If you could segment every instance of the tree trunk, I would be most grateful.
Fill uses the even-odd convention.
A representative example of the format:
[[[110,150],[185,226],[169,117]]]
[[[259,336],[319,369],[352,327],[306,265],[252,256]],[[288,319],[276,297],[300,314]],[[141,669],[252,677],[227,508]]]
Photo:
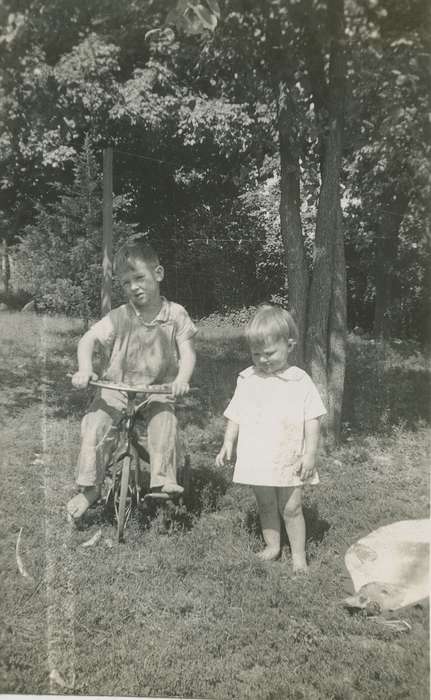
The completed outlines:
[[[375,277],[375,296],[374,333],[377,338],[384,339],[390,337],[393,332],[393,311],[396,301],[394,297],[395,282],[394,267],[398,255],[399,231],[408,203],[407,197],[400,195],[394,195],[392,191],[385,196],[383,204],[383,212],[380,218],[376,238]]]
[[[329,321],[329,353],[328,376],[328,392],[329,396],[328,411],[328,433],[338,442],[341,431],[341,421],[345,374],[347,329],[347,297],[346,270],[344,246],[344,233],[341,207],[339,207],[337,214],[336,238],[334,249],[334,268],[332,294]]]
[[[341,410],[339,388],[336,396],[330,398],[330,380],[331,368],[338,378],[338,383],[344,372],[333,354],[330,329],[333,323],[333,342],[340,337],[340,328],[336,334],[335,330],[343,319],[338,309],[342,298],[344,269],[340,270],[338,266],[343,263],[344,257],[341,253],[337,234],[342,237],[342,226],[337,226],[340,203],[339,183],[341,166],[344,117],[345,62],[344,49],[344,0],[328,0],[328,22],[332,36],[329,71],[328,100],[328,123],[322,170],[322,180],[317,215],[313,270],[308,307],[306,343],[306,360],[307,366],[321,394],[323,401],[330,409],[328,418],[325,422],[325,432],[333,427],[331,417]]]
[[[280,185],[280,220],[281,232],[287,266],[289,307],[298,325],[299,336],[296,351],[296,361],[299,365],[303,364],[304,356],[304,346],[308,284],[308,276],[306,264],[300,210],[300,172],[298,150],[295,146],[296,135],[292,117],[293,113],[289,88],[285,82],[281,81],[279,86],[278,121],[281,176]]]

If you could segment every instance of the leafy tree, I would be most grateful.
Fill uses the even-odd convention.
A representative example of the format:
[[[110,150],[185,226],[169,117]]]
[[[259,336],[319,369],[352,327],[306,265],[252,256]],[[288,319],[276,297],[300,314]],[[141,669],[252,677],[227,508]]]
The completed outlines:
[[[427,270],[431,262],[426,224],[430,198],[430,124],[428,119],[429,41],[426,28],[429,9],[423,2],[389,3],[381,1],[369,10],[366,17],[356,22],[355,33],[361,37],[352,54],[351,69],[357,77],[353,90],[355,110],[351,115],[350,162],[347,173],[346,210],[349,218],[348,253],[351,272],[351,297],[358,288],[369,301],[355,321],[380,337],[421,332],[425,335],[427,308]],[[363,25],[368,27],[367,35],[363,35]],[[371,79],[378,71],[379,81]]]
[[[39,309],[48,313],[63,313],[88,318],[98,316],[100,305],[101,269],[102,191],[100,170],[91,150],[90,138],[86,138],[84,150],[76,159],[74,170],[74,182],[56,202],[47,206],[39,206],[35,223],[27,226],[15,252],[19,274],[22,280],[21,286],[31,292]],[[115,239],[118,246],[133,232],[133,227],[115,224]]]
[[[427,174],[426,157],[419,158],[427,139],[426,121],[419,139],[413,125],[417,109],[407,110],[403,119],[394,119],[395,104],[405,100],[404,90],[419,109],[424,101],[412,86],[426,86],[425,76],[409,76],[398,55],[406,40],[398,18],[403,14],[411,19],[419,5],[413,2],[408,9],[397,6],[394,18],[387,2],[371,2],[364,7],[354,2],[328,2],[248,4],[246,14],[241,2],[225,2],[219,29],[200,63],[201,81],[218,64],[216,79],[209,78],[205,88],[209,92],[213,83],[221,93],[250,106],[257,115],[264,104],[271,119],[271,131],[277,130],[281,169],[280,192],[280,217],[290,304],[296,312],[301,330],[300,357],[304,348],[306,362],[330,408],[329,427],[335,435],[339,430],[344,377],[346,318],[346,270],[343,228],[343,209],[349,213],[360,192],[371,196],[369,216],[376,228],[369,237],[377,262],[370,296],[376,295],[377,320],[385,298],[392,297],[397,266],[396,259],[408,237],[414,220],[418,223],[425,208],[412,194],[422,191]],[[388,75],[382,86],[370,77],[376,71],[375,38],[379,31],[378,21],[388,17],[387,31],[392,32],[393,52],[384,46],[385,65],[397,76],[398,90],[393,90],[393,82]],[[304,236],[302,203],[308,195],[308,183],[313,183],[318,194],[312,260],[308,254],[308,238]],[[361,86],[348,92],[349,139],[344,135],[346,75],[354,78]],[[364,131],[365,110],[371,122],[369,132],[376,146],[364,145]],[[416,265],[416,287],[425,287],[425,277]],[[349,250],[356,251],[362,244],[349,236]],[[388,215],[376,220],[376,210],[386,207]],[[419,176],[413,180],[409,162],[415,163]],[[263,147],[272,155],[275,138]],[[368,50],[368,62],[362,74],[361,61]],[[380,91],[380,99],[373,103],[372,89]],[[410,285],[410,298],[414,305],[414,286]],[[381,121],[381,131],[375,130],[375,120]],[[417,247],[414,233],[410,252]],[[356,296],[356,304],[364,306],[364,300]],[[387,157],[390,149],[393,153],[391,166]],[[407,200],[414,205],[407,215]],[[399,273],[405,268],[406,256],[399,268]],[[381,172],[381,186],[374,187]],[[416,60],[404,52],[404,60]],[[414,138],[419,148],[410,149]],[[363,221],[365,212],[362,206],[359,214]],[[425,260],[423,246],[418,257]],[[394,62],[400,59],[400,66],[394,70]],[[399,177],[399,172],[406,173],[406,180]],[[350,258],[348,266],[354,268],[354,261]],[[394,189],[396,171],[399,183]],[[384,90],[392,91],[389,100]],[[342,160],[347,154],[351,163]],[[311,195],[312,207],[317,199]]]
[[[240,78],[231,88],[225,77],[220,90],[240,95],[255,106],[257,93],[262,104],[267,104],[272,118],[272,129],[277,134],[281,169],[280,188],[280,220],[288,282],[289,303],[297,318],[300,330],[298,353],[299,362],[305,361],[324,398],[330,406],[329,427],[333,434],[339,432],[344,375],[346,322],[346,288],[342,218],[340,204],[340,182],[343,146],[345,79],[346,75],[344,17],[343,0],[330,0],[326,3],[309,2],[304,4],[274,2],[270,4],[250,3],[245,14],[241,3],[232,1],[225,4],[227,38],[219,38],[225,56],[232,60],[232,51]],[[301,187],[305,178],[300,168],[305,165],[315,172],[320,181],[312,261],[307,259],[307,246],[303,233],[301,215]],[[222,16],[220,27],[224,29]]]
[[[114,183],[118,221],[146,232],[160,250],[168,271],[166,292],[187,303],[196,316],[224,306],[255,303],[264,298],[288,299],[302,328],[299,354],[309,366],[324,395],[335,397],[330,422],[336,429],[341,401],[346,310],[342,229],[346,230],[349,314],[351,325],[382,328],[387,332],[413,333],[426,316],[427,250],[425,226],[428,192],[426,98],[428,48],[422,0],[369,0],[365,2],[325,0],[286,1],[226,0],[221,7],[214,0],[156,0],[127,3],[99,0],[63,4],[57,0],[5,0],[0,11],[1,72],[0,155],[2,170],[0,233],[9,246],[19,235],[36,250],[37,228],[61,235],[61,224],[43,218],[63,209],[73,222],[74,213],[61,200],[75,188],[77,163],[88,135],[98,163],[103,145],[114,146]],[[61,246],[51,248],[58,258],[58,277],[68,272]],[[89,235],[90,241],[99,241],[98,223]],[[400,210],[397,222],[392,214],[395,201]],[[75,238],[64,236],[65,246],[74,245]]]

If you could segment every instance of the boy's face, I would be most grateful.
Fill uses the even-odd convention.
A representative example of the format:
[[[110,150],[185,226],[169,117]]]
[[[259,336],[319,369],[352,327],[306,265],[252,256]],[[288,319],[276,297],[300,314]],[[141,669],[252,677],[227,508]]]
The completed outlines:
[[[269,337],[261,343],[251,345],[251,351],[253,362],[257,369],[267,374],[271,374],[279,372],[289,367],[289,356],[295,345],[294,340],[274,339]]]
[[[159,288],[160,283],[163,279],[164,275],[163,267],[159,265],[155,266],[150,263],[138,259],[133,261],[133,266],[128,270],[119,275],[120,282],[129,300],[138,308],[143,309],[151,306],[154,302],[158,300],[160,295]]]

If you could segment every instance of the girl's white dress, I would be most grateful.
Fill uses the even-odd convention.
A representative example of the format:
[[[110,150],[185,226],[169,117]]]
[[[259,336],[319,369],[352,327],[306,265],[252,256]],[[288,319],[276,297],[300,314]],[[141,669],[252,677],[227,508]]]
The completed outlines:
[[[237,456],[233,479],[237,483],[277,487],[298,486],[304,483],[295,472],[304,449],[304,431],[305,421],[324,415],[326,411],[317,389],[308,374],[299,368],[294,366],[276,374],[270,375],[260,372],[253,366],[246,369],[239,374],[236,390],[225,412],[225,417],[239,425]],[[320,483],[317,471],[307,483],[314,484]]]

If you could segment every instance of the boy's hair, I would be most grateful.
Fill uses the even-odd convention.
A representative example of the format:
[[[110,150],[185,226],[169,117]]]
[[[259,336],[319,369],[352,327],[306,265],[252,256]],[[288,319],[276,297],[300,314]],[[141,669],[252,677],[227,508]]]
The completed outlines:
[[[280,306],[264,303],[258,307],[255,314],[247,326],[246,331],[247,340],[250,345],[260,345],[270,338],[277,341],[283,339],[286,343],[290,340],[298,341],[298,330],[295,322],[291,314]]]
[[[121,247],[114,256],[114,270],[115,274],[120,274],[128,270],[133,269],[135,261],[140,260],[146,263],[156,266],[160,265],[159,257],[153,247],[148,242],[132,239],[121,246]]]

